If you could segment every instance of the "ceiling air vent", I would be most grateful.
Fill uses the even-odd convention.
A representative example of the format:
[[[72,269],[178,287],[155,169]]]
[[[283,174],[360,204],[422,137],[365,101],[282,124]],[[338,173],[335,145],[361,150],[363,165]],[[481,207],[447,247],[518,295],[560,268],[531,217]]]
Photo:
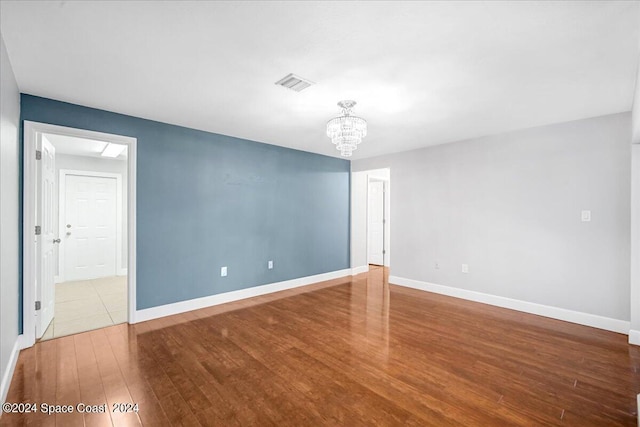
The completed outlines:
[[[291,73],[275,83],[277,85],[279,85],[297,92],[299,92],[309,87],[315,83],[308,80],[302,78]]]

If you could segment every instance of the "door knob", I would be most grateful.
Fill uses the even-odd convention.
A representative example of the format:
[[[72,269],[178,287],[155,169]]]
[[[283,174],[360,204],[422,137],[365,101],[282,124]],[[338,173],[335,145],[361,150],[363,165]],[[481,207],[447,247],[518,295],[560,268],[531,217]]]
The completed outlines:
[[[54,238],[53,243],[60,243],[61,241],[61,239],[59,238],[55,239]]]

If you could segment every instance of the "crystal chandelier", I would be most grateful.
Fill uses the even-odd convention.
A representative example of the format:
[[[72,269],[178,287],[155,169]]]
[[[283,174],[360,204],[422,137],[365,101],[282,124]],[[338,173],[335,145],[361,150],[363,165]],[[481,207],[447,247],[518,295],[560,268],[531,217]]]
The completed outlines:
[[[327,126],[327,135],[332,141],[336,145],[336,149],[340,150],[342,156],[349,157],[352,155],[352,151],[356,149],[358,144],[362,143],[362,138],[366,136],[367,132],[367,124],[365,120],[359,117],[352,115],[352,107],[356,105],[356,102],[352,100],[344,100],[336,104],[342,108],[342,114],[328,121]]]

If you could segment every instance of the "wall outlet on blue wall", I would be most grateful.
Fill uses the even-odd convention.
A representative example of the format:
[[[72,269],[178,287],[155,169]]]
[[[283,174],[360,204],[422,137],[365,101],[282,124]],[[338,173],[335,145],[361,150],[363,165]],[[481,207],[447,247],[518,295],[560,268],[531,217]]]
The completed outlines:
[[[167,124],[29,95],[21,94],[21,124],[25,120],[132,137],[136,138],[137,228],[136,302],[138,310],[150,308],[192,299],[342,270],[350,266],[350,161]],[[178,223],[186,230],[197,230],[199,236],[216,237],[192,239],[188,233],[157,233]],[[264,254],[288,260],[275,269],[264,272]],[[213,278],[212,268],[221,261],[239,267],[232,276],[220,265],[220,281]],[[170,170],[172,174],[159,174],[158,170]],[[18,305],[22,308],[22,286]],[[313,248],[312,257],[305,248]]]
[[[268,269],[273,269],[273,261],[271,260],[269,261],[268,262]]]

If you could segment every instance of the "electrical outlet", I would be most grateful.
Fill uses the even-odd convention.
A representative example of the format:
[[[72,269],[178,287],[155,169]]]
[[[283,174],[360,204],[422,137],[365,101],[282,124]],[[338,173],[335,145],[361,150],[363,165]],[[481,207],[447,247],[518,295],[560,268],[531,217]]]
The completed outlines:
[[[584,222],[590,222],[591,220],[591,211],[589,210],[583,210],[581,213],[581,220]]]
[[[462,273],[466,273],[465,274],[469,272],[469,269],[468,264],[462,264],[462,270],[461,268]]]
[[[440,269],[440,267],[439,262],[435,262],[434,264],[434,268],[436,269]]]
[[[225,266],[221,267],[220,273],[221,277],[226,277],[227,275],[227,268],[228,267]]]
[[[273,262],[274,261],[270,260],[268,262],[268,269],[273,269]]]

